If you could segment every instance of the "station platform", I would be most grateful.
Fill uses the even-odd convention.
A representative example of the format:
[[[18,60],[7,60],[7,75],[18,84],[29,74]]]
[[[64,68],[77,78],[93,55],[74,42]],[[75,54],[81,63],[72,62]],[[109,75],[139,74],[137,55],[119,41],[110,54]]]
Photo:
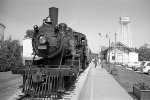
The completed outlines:
[[[79,97],[78,100],[133,100],[133,99],[119,83],[104,69],[101,68],[101,65],[100,65],[95,68],[94,64],[92,64],[89,66],[90,68],[89,72],[87,76],[86,82],[85,82]]]

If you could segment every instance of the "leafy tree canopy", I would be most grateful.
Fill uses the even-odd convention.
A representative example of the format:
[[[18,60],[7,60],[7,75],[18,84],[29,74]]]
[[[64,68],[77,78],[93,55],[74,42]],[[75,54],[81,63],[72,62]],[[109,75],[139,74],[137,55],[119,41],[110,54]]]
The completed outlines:
[[[145,43],[144,45],[139,47],[139,49],[135,48],[135,51],[139,53],[139,60],[141,61],[142,60],[146,61],[150,61],[150,49],[148,45],[148,44]]]
[[[28,38],[26,37],[32,38],[34,34],[34,30],[28,30],[27,29],[25,38]]]
[[[11,35],[8,39],[2,42],[1,42],[0,46],[1,44],[0,48],[1,46],[0,51],[0,67],[4,67],[10,70],[14,68],[14,67],[18,67],[22,66],[22,46],[21,46],[19,41],[17,40],[13,40],[11,37]]]

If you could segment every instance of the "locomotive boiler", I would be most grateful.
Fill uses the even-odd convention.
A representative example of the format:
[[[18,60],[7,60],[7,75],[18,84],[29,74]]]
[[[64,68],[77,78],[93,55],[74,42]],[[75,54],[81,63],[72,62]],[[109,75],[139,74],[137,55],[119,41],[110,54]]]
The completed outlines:
[[[32,44],[34,57],[33,58],[31,64],[24,66],[26,67],[20,68],[15,68],[13,71],[14,74],[21,74],[23,77],[23,93],[29,94],[30,95],[34,97],[48,97],[52,95],[58,95],[61,93],[65,92],[65,91],[73,82],[79,75],[81,72],[85,70],[88,64],[89,60],[88,61],[89,53],[89,49],[87,44],[87,40],[85,35],[81,33],[73,31],[72,28],[69,27],[64,23],[57,24],[58,18],[58,8],[52,7],[53,8],[49,8],[49,16],[43,20],[43,24],[40,26],[35,25],[32,34]],[[35,60],[35,56],[41,57],[39,58],[41,59]]]

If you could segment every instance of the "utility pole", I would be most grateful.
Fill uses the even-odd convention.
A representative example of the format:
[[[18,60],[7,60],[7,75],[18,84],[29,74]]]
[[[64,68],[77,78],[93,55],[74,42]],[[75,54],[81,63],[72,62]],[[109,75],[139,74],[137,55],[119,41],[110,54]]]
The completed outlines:
[[[106,38],[108,38],[109,40],[109,46],[108,51],[109,49],[108,54],[109,54],[108,57],[108,62],[110,63],[110,35],[106,34]]]
[[[109,49],[108,53],[109,51],[108,60],[109,65],[108,68],[108,72],[110,73],[111,72],[110,65],[110,33],[109,35],[107,34],[106,33],[106,38],[108,38],[109,40],[109,46],[108,51]]]
[[[115,32],[115,59],[114,68],[112,69],[112,73],[113,75],[117,75],[118,73],[118,71],[116,67],[116,61],[117,63],[116,58],[116,46],[117,48],[116,41],[116,36],[117,34]]]

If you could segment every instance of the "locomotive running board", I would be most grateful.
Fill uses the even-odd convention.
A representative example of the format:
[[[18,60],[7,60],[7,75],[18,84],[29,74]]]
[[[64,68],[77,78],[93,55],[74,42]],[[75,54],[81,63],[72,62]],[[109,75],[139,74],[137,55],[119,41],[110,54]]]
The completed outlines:
[[[78,71],[72,68],[43,68],[42,70],[42,74],[49,75],[59,75],[60,73],[64,76],[68,76],[74,74],[78,73],[76,72]],[[21,68],[17,68],[13,70],[12,73],[13,74],[22,74],[20,75],[31,74],[32,75],[37,73],[37,69],[40,69],[38,68],[31,68],[33,69],[29,68],[25,68],[19,69]]]

